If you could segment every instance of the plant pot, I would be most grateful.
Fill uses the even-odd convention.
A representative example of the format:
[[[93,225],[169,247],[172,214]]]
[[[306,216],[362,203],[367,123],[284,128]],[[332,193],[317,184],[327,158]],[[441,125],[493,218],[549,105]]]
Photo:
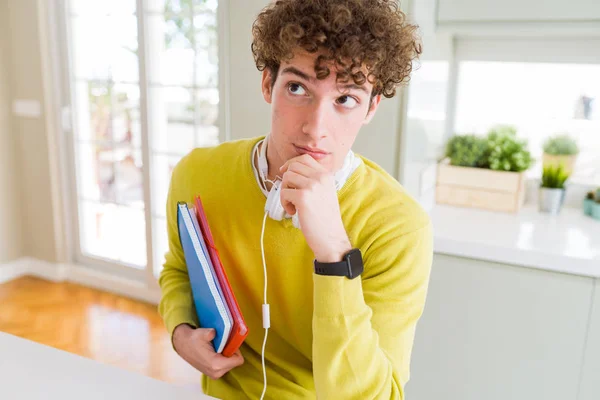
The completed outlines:
[[[440,204],[489,210],[494,211],[516,213],[523,207],[525,193],[525,172],[494,171],[489,169],[449,165],[449,159],[445,158],[438,165],[436,188],[436,202]]]
[[[547,166],[551,165],[553,166],[557,166],[562,163],[564,168],[565,172],[572,173],[577,158],[577,154],[573,155],[551,155],[544,152],[542,160],[543,166]]]
[[[588,198],[584,199],[583,206],[584,214],[590,216],[592,216],[592,213],[595,202],[593,199],[586,199]]]
[[[600,203],[594,203],[592,207],[592,217],[598,220],[600,220]]]
[[[549,188],[540,187],[539,192],[539,210],[542,212],[549,213],[555,215],[559,213],[562,207],[564,201],[565,193],[565,189],[561,189]]]

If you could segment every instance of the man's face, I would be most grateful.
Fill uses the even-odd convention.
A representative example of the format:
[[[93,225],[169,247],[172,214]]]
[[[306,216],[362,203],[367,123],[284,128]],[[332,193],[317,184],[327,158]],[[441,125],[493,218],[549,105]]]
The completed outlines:
[[[372,89],[372,83],[366,82],[361,86],[357,85],[351,80],[346,83],[336,83],[336,69],[329,64],[331,73],[326,79],[317,80],[314,70],[315,60],[319,55],[298,51],[294,58],[281,64],[273,87],[270,73],[267,69],[263,72],[262,89],[265,99],[272,107],[272,119],[268,154],[277,167],[293,157],[307,153],[333,173],[343,166],[344,158],[350,149],[362,125],[367,123],[372,119],[381,99],[379,95],[374,97],[369,108]]]

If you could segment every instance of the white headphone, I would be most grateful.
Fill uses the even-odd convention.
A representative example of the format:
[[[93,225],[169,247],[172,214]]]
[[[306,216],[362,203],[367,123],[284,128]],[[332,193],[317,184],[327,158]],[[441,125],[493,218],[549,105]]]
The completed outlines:
[[[298,211],[292,216],[288,215],[280,202],[280,195],[281,181],[277,180],[271,183],[274,184],[268,194],[264,209],[272,219],[280,221],[285,218],[292,218],[292,222],[296,229],[300,227],[298,215]],[[346,156],[342,167],[334,175],[336,190],[340,190],[352,172],[359,166],[362,161],[360,158],[355,156],[354,152],[351,149]],[[259,171],[262,181],[267,183],[268,167],[266,153],[268,139],[268,135],[263,141],[258,157]]]
[[[290,218],[281,204],[280,197],[281,180],[270,181],[273,186],[267,195],[267,199],[265,204],[263,222],[261,233],[261,248],[264,276],[264,302],[262,306],[263,326],[265,332],[261,354],[264,386],[260,399],[264,398],[267,387],[267,380],[265,362],[265,349],[268,333],[270,326],[270,307],[267,301],[267,270],[264,249],[264,233],[267,215],[273,219],[279,221],[285,218]],[[340,189],[354,170],[362,163],[362,159],[358,157],[350,150],[345,158],[342,168],[334,175],[336,190]],[[258,157],[259,173],[263,183],[268,181],[268,166],[266,154],[267,149],[268,135],[263,141]],[[297,211],[291,218],[293,224],[296,228],[300,228],[298,213]]]

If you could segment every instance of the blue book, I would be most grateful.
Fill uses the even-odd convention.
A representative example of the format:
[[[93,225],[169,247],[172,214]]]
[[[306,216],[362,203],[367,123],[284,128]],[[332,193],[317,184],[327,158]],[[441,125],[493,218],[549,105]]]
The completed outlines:
[[[215,328],[216,334],[213,343],[216,352],[221,353],[227,342],[232,328],[232,318],[218,281],[209,255],[206,250],[206,246],[193,208],[188,207],[187,203],[182,202],[178,203],[178,228],[180,240],[185,257],[195,308],[201,328]]]

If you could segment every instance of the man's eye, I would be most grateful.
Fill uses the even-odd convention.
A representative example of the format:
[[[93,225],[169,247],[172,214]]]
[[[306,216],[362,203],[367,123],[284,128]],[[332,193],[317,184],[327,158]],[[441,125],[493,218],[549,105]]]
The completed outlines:
[[[346,108],[353,108],[358,104],[357,100],[352,97],[345,95],[347,96],[342,96],[340,97],[336,100],[338,104]]]
[[[293,94],[296,95],[302,95],[306,94],[306,92],[302,86],[300,84],[296,83],[291,83],[289,84],[288,85],[288,91]]]

